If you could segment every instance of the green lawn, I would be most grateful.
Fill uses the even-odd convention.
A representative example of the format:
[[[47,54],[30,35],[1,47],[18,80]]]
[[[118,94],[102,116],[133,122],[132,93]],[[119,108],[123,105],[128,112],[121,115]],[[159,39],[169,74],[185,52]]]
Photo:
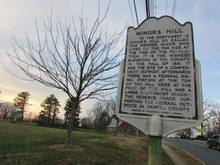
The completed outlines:
[[[115,165],[142,164],[147,164],[148,158],[148,137],[143,135],[138,137],[137,136],[125,133],[120,133],[115,137],[112,132],[97,133],[90,130],[78,129],[72,132],[72,146],[67,146],[64,144],[66,135],[66,130],[40,127],[32,125],[17,124],[1,119],[0,120],[0,164],[26,164],[24,165],[38,164],[67,165],[65,164],[82,165],[90,164],[99,165],[111,164]],[[173,163],[163,150],[162,161],[162,165],[173,165]]]

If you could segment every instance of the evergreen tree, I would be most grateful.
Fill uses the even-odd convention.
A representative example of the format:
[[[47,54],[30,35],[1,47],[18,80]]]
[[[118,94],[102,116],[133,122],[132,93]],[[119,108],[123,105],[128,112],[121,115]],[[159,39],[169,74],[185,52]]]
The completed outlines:
[[[70,116],[72,112],[73,108],[75,104],[75,102],[74,98],[71,98],[66,100],[64,110],[66,111],[64,115],[65,117],[65,123],[67,124],[69,121]],[[81,109],[79,106],[78,107],[75,113],[74,114],[74,119],[73,124],[76,128],[78,126],[79,122],[78,123],[79,117],[79,113],[81,113],[80,109]]]
[[[39,114],[39,120],[41,121],[44,116],[45,118],[46,112],[43,110],[41,110]]]
[[[28,102],[30,98],[30,94],[27,92],[22,92],[18,94],[17,97],[16,96],[13,100],[14,102],[14,106],[19,109],[21,110],[22,114],[21,120],[23,121],[24,116],[24,112],[25,106],[26,108],[29,104]]]
[[[46,98],[41,104],[41,108],[42,106],[44,110],[48,117],[48,122],[51,122],[52,119],[52,123],[54,123],[55,119],[55,118],[59,112],[59,109],[60,105],[58,99],[52,94]]]
[[[59,109],[60,105],[58,100],[56,99],[53,100],[54,105],[53,112],[52,110],[53,116],[52,121],[54,124],[55,120],[55,116],[56,117],[59,112],[60,114]]]

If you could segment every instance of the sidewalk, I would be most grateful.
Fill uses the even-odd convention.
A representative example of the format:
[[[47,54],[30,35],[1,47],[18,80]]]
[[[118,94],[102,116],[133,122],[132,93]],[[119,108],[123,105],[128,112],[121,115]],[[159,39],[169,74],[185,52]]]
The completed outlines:
[[[179,154],[167,146],[166,143],[170,144],[170,143],[166,141],[162,141],[162,147],[165,151],[170,157],[173,161],[175,165],[190,165],[190,163],[185,160],[184,157]],[[195,161],[199,162],[199,164],[206,165],[205,163],[200,160],[189,153],[185,151],[183,152],[185,152],[190,155],[192,155],[190,156],[195,158],[194,162]]]
[[[163,143],[162,142],[162,147],[165,151],[170,157],[173,161],[175,165],[190,165],[183,157],[171,149]]]

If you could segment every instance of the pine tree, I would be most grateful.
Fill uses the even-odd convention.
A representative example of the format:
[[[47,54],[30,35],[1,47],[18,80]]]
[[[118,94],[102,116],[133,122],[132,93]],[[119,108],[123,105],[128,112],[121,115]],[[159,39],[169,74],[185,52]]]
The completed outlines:
[[[22,92],[18,94],[17,97],[16,96],[13,100],[14,102],[14,106],[19,109],[21,110],[22,114],[21,120],[23,121],[24,116],[24,112],[25,106],[26,108],[29,104],[28,102],[30,98],[30,94],[27,92]]]
[[[75,104],[75,100],[72,98],[73,99],[68,99],[66,100],[64,110],[66,111],[64,115],[65,117],[65,123],[67,124],[69,121],[70,116],[72,111]],[[73,124],[76,128],[78,126],[79,122],[78,123],[79,118],[79,114],[81,113],[80,109],[81,109],[78,105],[78,107],[75,113],[74,114],[74,119]]]
[[[48,122],[51,122],[52,119],[52,123],[54,123],[55,119],[55,118],[59,112],[59,109],[60,105],[58,99],[52,94],[44,100],[41,104],[41,108],[42,106],[44,110],[48,117]]]

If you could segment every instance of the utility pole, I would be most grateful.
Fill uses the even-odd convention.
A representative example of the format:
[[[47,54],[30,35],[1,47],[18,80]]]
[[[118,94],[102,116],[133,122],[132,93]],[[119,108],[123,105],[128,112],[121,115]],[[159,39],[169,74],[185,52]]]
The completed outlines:
[[[150,5],[149,0],[145,0],[146,4],[146,17],[149,18],[150,16]]]
[[[149,141],[148,158],[148,164],[153,165],[161,165],[162,157],[162,137],[158,135],[155,136],[149,135]],[[145,0],[146,4],[146,13],[147,19],[151,17],[150,14],[150,5],[149,0]],[[162,129],[162,126],[161,125],[157,125],[158,127],[156,130],[159,129]],[[157,118],[152,117],[154,121]],[[155,121],[151,122],[154,123],[154,122]],[[154,128],[153,132],[154,130],[155,132],[155,130]]]

